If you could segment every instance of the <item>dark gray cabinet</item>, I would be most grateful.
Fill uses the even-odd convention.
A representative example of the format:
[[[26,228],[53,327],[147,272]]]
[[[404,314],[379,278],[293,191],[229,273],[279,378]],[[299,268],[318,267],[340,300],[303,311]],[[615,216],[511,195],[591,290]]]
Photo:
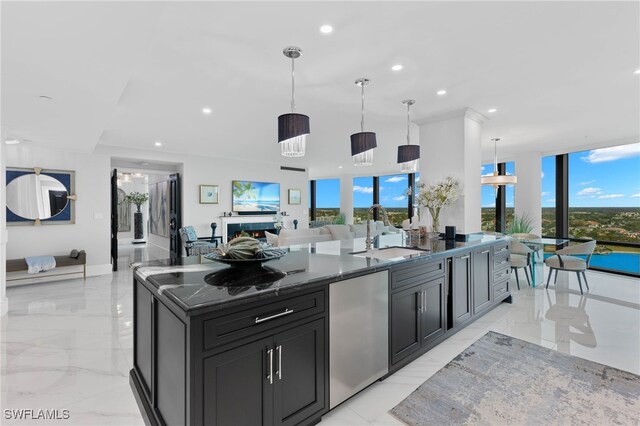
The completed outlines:
[[[254,341],[206,359],[204,367],[204,425],[296,425],[324,408],[324,341],[325,335],[324,320],[320,319],[296,327],[268,338]]]
[[[443,265],[442,261],[422,264],[392,272],[392,288],[402,287],[403,289],[392,292],[390,311],[391,318],[390,345],[391,365],[398,363],[431,343],[446,332],[446,313],[446,299],[445,295],[446,291]],[[403,280],[408,276],[414,276],[413,286],[407,288],[398,285],[399,279]],[[441,271],[440,276],[433,279],[435,269]],[[428,273],[418,273],[428,271]]]
[[[391,364],[395,364],[418,350],[421,344],[420,323],[419,301],[421,297],[421,284],[398,292],[391,295],[391,304],[390,308],[391,318]]]
[[[452,323],[453,327],[458,326],[470,319],[472,312],[471,296],[472,264],[471,253],[467,252],[452,257],[451,270],[452,313]]]
[[[444,276],[422,285],[421,292],[422,296],[420,306],[420,335],[422,345],[427,345],[445,333],[446,328],[445,317],[446,319],[445,304],[446,300],[445,295],[445,281]]]
[[[473,277],[472,275],[473,291],[473,315],[477,314],[491,307],[493,300],[493,291],[492,268],[493,264],[490,246],[486,248],[472,251],[472,255]]]
[[[136,280],[134,295],[134,367],[130,375],[134,395],[142,408],[146,423],[155,425],[293,425],[317,422],[328,407],[328,354],[326,306],[326,286],[307,291],[192,316],[182,316],[160,295],[152,293],[143,282]]]

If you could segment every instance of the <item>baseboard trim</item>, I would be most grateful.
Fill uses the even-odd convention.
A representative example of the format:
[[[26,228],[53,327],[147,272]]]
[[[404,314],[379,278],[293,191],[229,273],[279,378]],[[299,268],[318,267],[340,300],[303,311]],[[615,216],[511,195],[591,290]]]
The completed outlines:
[[[110,264],[104,264],[100,265],[87,265],[86,268],[86,276],[89,277],[112,274],[112,265]]]

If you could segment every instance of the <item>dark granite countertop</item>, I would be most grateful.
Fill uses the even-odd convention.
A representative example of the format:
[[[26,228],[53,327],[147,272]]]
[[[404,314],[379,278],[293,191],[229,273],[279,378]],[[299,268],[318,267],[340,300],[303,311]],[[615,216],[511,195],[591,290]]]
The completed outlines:
[[[281,295],[301,289],[338,281],[356,276],[388,269],[397,264],[447,257],[459,252],[507,238],[501,235],[471,234],[467,242],[459,242],[424,239],[416,245],[407,240],[403,233],[377,236],[374,241],[375,248],[396,247],[413,247],[423,250],[417,254],[384,260],[351,253],[365,251],[364,238],[291,246],[288,254],[281,258],[264,263],[262,267],[233,267],[198,256],[169,260],[150,261],[135,265],[135,274],[152,286],[161,294],[173,302],[187,315],[194,315],[205,310],[225,308],[248,302]]]

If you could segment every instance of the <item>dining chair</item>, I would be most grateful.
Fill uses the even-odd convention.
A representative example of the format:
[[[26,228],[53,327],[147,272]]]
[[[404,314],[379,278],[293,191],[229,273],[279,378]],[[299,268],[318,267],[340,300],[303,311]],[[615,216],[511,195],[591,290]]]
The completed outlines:
[[[545,260],[545,264],[549,269],[549,273],[546,288],[548,288],[552,274],[555,270],[554,284],[556,283],[558,271],[571,271],[576,272],[581,294],[583,294],[581,275],[584,281],[588,291],[589,287],[585,272],[589,268],[589,263],[596,246],[596,240],[586,242],[567,247],[556,251],[555,255],[550,257]],[[577,257],[579,256],[584,256],[587,258]]]
[[[530,277],[533,273],[532,269],[532,261],[533,250],[521,242],[514,239],[511,244],[510,258],[511,264],[511,270],[515,272],[517,286],[519,291],[520,289],[518,271],[519,268],[524,268],[527,281],[531,287],[531,281]]]

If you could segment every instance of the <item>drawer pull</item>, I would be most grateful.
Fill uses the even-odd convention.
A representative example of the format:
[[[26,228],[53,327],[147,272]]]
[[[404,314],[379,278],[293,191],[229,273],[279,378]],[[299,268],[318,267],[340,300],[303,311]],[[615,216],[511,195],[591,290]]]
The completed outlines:
[[[465,260],[470,258],[470,255],[465,255],[458,258],[461,260]]]
[[[255,322],[256,324],[271,320],[279,317],[293,313],[294,311],[290,309],[286,308],[284,308],[286,309],[282,312],[266,317],[262,318],[258,317],[255,318]]]
[[[502,248],[496,251],[496,253],[499,253],[507,251],[508,249],[509,248],[506,247]]]
[[[269,382],[269,384],[273,384],[273,349],[270,349],[266,352],[268,353],[269,361],[269,373],[267,377],[267,379]]]
[[[500,288],[499,293],[503,293],[507,291],[507,288],[506,287],[501,289]]]
[[[490,250],[488,248],[487,250],[481,251],[480,254],[485,254],[489,253]]]

